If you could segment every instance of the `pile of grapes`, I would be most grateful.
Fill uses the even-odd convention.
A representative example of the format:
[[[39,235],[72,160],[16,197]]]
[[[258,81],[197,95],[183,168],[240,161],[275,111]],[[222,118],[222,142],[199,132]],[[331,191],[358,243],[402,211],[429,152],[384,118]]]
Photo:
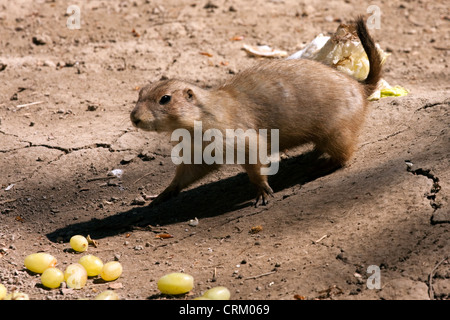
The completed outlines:
[[[62,282],[66,283],[67,287],[75,289],[80,289],[85,286],[89,277],[99,276],[106,281],[113,281],[121,276],[123,268],[119,261],[111,261],[104,264],[101,259],[91,254],[82,256],[77,263],[71,264],[63,271],[56,267],[57,259],[49,253],[41,252],[29,254],[24,261],[25,268],[30,271],[41,275],[40,279],[43,286],[50,289],[59,288]],[[28,294],[14,291],[8,294],[4,285],[0,284],[0,300],[29,300]],[[73,250],[80,252],[85,252],[88,248],[88,241],[84,236],[76,235],[70,239],[70,244]],[[102,300],[118,300],[119,298],[116,292],[112,290],[106,290],[95,297],[95,299]]]
[[[56,267],[57,259],[49,253],[39,252],[26,256],[24,263],[25,267],[30,271],[41,275],[40,279],[43,286],[50,289],[55,289],[60,287],[64,281],[69,288],[76,289],[80,289],[85,286],[89,277],[94,277],[98,276],[105,281],[113,281],[117,279],[121,276],[123,269],[121,263],[117,261],[110,261],[105,263],[99,258],[91,254],[82,256],[77,262],[67,266],[64,272]],[[187,293],[193,289],[194,285],[194,280],[192,276],[184,273],[170,273],[160,278],[157,283],[158,288],[162,294],[171,295],[178,295]],[[196,300],[230,300],[230,291],[225,287],[219,286],[208,290],[201,296],[194,299]],[[0,300],[29,300],[29,296],[25,293],[15,291],[8,294],[5,286],[0,283]],[[88,248],[89,242],[84,236],[76,235],[70,239],[70,247],[77,252],[85,252]],[[118,294],[112,290],[105,290],[95,297],[96,300],[119,300]]]

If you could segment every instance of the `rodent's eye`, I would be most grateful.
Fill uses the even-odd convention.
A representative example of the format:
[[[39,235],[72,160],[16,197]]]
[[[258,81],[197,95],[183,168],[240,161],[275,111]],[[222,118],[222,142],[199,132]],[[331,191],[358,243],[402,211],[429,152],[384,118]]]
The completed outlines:
[[[160,105],[164,105],[170,102],[171,98],[171,96],[169,95],[166,95],[162,96],[162,97],[159,102]]]

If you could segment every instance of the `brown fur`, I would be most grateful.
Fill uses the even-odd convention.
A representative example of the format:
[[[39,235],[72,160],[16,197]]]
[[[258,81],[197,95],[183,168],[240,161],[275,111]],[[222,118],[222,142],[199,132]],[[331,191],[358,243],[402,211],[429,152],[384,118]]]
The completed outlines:
[[[368,33],[362,17],[356,20],[356,30],[370,61],[370,71],[366,81],[360,83],[336,70],[317,62],[303,59],[295,60],[275,60],[261,63],[242,72],[220,87],[213,90],[205,90],[189,83],[177,80],[168,80],[149,85],[141,90],[137,104],[130,117],[134,125],[144,130],[155,131],[172,131],[179,128],[185,128],[192,132],[194,120],[202,121],[203,131],[212,128],[225,132],[225,129],[279,129],[279,148],[282,150],[310,142],[314,143],[317,150],[330,156],[331,160],[342,166],[350,159],[356,148],[358,134],[364,121],[367,107],[367,98],[375,88],[380,78],[381,66],[380,59],[373,40]],[[169,186],[154,202],[160,202],[175,196],[184,188],[219,167],[219,165],[195,164],[180,164],[177,168],[175,177]],[[266,177],[260,174],[261,163],[243,165],[249,176],[251,182],[257,186],[258,192],[257,204],[260,198],[265,204],[268,195],[273,194]],[[162,106],[159,102],[164,95],[171,96],[170,101]]]

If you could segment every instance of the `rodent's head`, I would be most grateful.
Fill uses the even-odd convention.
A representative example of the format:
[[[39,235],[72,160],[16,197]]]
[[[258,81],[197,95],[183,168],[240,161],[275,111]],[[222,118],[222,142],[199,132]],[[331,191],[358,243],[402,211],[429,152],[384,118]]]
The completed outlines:
[[[135,127],[148,131],[171,131],[180,128],[192,129],[194,120],[200,120],[201,114],[198,99],[198,94],[202,89],[182,81],[174,80],[164,80],[144,87],[140,90],[138,101],[130,116],[132,122]]]

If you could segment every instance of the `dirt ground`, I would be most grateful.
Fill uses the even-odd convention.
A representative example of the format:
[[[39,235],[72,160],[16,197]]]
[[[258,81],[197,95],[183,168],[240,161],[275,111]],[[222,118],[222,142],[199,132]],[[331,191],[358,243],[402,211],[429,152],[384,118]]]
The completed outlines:
[[[158,1],[154,0],[118,1],[1,1],[0,8],[0,282],[10,290],[25,292],[33,299],[67,300],[92,297],[112,286],[122,299],[193,299],[212,286],[227,286],[233,299],[295,300],[304,299],[449,299],[450,295],[450,207],[450,101],[449,86],[450,14],[447,1],[317,1],[265,0]],[[366,12],[371,3],[381,7],[381,28],[370,31],[378,44],[389,53],[383,76],[390,84],[409,88],[409,95],[370,102],[370,112],[360,137],[359,149],[347,167],[326,175],[313,171],[308,147],[289,151],[277,174],[269,180],[276,194],[268,206],[253,207],[255,191],[240,168],[229,165],[186,190],[176,199],[150,209],[148,196],[159,194],[173,178],[175,167],[170,158],[169,136],[139,131],[130,124],[129,114],[137,100],[138,88],[165,77],[191,80],[205,87],[213,87],[257,61],[242,50],[243,44],[266,44],[293,54],[320,33],[332,34],[340,24]],[[123,276],[110,283],[91,278],[82,290],[42,288],[39,276],[25,270],[23,262],[26,255],[43,250],[57,257],[60,270],[84,255],[71,252],[68,240],[75,234],[89,235],[99,243],[87,251],[105,261],[118,260],[123,264]],[[187,295],[170,297],[159,294],[156,282],[164,274],[181,271],[194,276],[195,288]],[[82,29],[72,30],[66,27],[68,5],[79,5]],[[120,179],[107,175],[114,169],[124,170]],[[189,220],[198,218],[198,226],[189,226]],[[373,288],[376,276],[382,289]],[[159,234],[171,234],[172,238],[160,238]],[[369,265],[380,273],[368,272]]]

